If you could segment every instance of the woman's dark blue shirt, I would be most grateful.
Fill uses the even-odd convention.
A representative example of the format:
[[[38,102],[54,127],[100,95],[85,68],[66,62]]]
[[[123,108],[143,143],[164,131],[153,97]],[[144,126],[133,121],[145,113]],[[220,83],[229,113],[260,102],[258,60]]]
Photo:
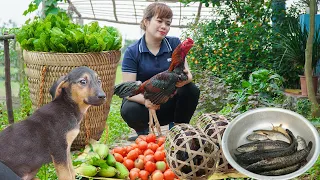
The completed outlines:
[[[161,43],[159,52],[156,56],[151,53],[147,47],[145,40],[145,35],[143,37],[131,45],[126,49],[122,63],[122,72],[135,73],[137,74],[137,81],[141,81],[143,82],[149,79],[153,76],[168,69],[170,65],[172,53],[176,47],[180,44],[180,40],[176,37],[172,37],[168,36],[163,39]]]

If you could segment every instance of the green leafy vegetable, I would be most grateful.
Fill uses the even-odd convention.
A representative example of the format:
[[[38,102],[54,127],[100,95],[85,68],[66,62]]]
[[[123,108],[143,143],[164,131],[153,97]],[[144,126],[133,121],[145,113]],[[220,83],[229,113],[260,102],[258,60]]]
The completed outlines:
[[[17,33],[16,38],[21,45],[23,49],[30,51],[52,52],[73,53],[99,52],[104,51],[115,50],[119,50],[122,46],[122,36],[120,32],[114,27],[109,26],[100,27],[98,22],[94,22],[87,24],[82,27],[80,25],[73,23],[67,15],[67,14],[63,12],[59,12],[58,14],[50,14],[44,19],[36,18],[32,21],[27,22]]]

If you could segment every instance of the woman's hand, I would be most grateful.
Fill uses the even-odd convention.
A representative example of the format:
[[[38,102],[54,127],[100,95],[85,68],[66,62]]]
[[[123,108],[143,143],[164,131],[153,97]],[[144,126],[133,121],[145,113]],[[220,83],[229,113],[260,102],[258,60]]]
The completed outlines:
[[[160,105],[156,105],[151,102],[150,100],[146,99],[145,102],[145,107],[148,107],[146,108],[156,110],[160,109]]]
[[[181,87],[191,82],[192,80],[192,75],[190,71],[188,70],[190,69],[185,68],[183,72],[187,75],[188,79],[185,81],[181,81],[176,83],[176,87],[180,88]]]

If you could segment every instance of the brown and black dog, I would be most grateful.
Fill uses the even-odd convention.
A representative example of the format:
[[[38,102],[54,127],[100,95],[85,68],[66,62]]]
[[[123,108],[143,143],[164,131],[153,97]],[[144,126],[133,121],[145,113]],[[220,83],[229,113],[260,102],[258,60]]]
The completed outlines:
[[[70,146],[78,134],[80,127],[80,123],[87,110],[91,105],[98,106],[104,103],[106,99],[106,95],[101,86],[101,81],[95,71],[87,67],[79,67],[74,69],[68,74],[57,81],[50,90],[53,100],[49,103],[36,110],[31,116],[24,120],[9,126],[0,133],[0,161],[11,169],[20,177],[24,180],[28,180],[33,179],[40,167],[44,164],[53,162],[59,180],[70,180],[75,179],[75,174],[73,169],[70,151]]]

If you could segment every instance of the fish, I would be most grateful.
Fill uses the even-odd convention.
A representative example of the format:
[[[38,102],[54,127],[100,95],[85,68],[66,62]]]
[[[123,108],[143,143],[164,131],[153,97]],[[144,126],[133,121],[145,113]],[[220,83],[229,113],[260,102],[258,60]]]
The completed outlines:
[[[252,141],[257,141],[268,140],[268,137],[265,135],[254,133],[251,134],[246,137],[247,140]]]
[[[271,125],[273,126],[272,130],[277,131],[283,134],[288,138],[290,138],[289,134],[288,134],[284,128],[283,129],[282,124],[281,124],[278,126]]]
[[[297,170],[301,167],[301,163],[296,163],[298,164],[294,164],[294,165],[279,169],[275,170],[267,171],[259,173],[260,175],[271,176],[276,176],[288,174],[293,172]]]
[[[297,150],[305,149],[306,147],[306,142],[301,136],[297,136],[297,141],[298,143]]]
[[[281,148],[285,148],[290,146],[290,144],[286,142],[282,141],[277,141],[279,140],[273,141],[268,140],[265,140],[261,141],[256,141],[245,144],[244,144],[240,146],[236,149],[237,151],[242,153],[256,151],[268,150]]]
[[[247,169],[247,170],[255,173],[259,173],[260,172],[273,170],[285,168],[301,162],[309,155],[310,151],[312,148],[313,143],[310,141],[308,144],[307,148],[300,150],[290,155],[279,157],[271,158],[259,161],[255,163],[249,165],[244,168]]]
[[[255,163],[262,160],[272,158],[283,156],[290,155],[296,152],[297,142],[296,138],[294,136],[291,131],[287,129],[288,133],[290,136],[292,140],[290,146],[283,148],[274,149],[258,151],[254,151],[240,154],[235,154],[235,156],[238,162],[240,162],[243,164],[250,164]]]
[[[282,133],[278,131],[272,130],[254,130],[253,132],[258,134],[265,135],[266,135],[268,139],[273,140],[280,140],[285,142],[290,143],[291,140],[285,135]]]

